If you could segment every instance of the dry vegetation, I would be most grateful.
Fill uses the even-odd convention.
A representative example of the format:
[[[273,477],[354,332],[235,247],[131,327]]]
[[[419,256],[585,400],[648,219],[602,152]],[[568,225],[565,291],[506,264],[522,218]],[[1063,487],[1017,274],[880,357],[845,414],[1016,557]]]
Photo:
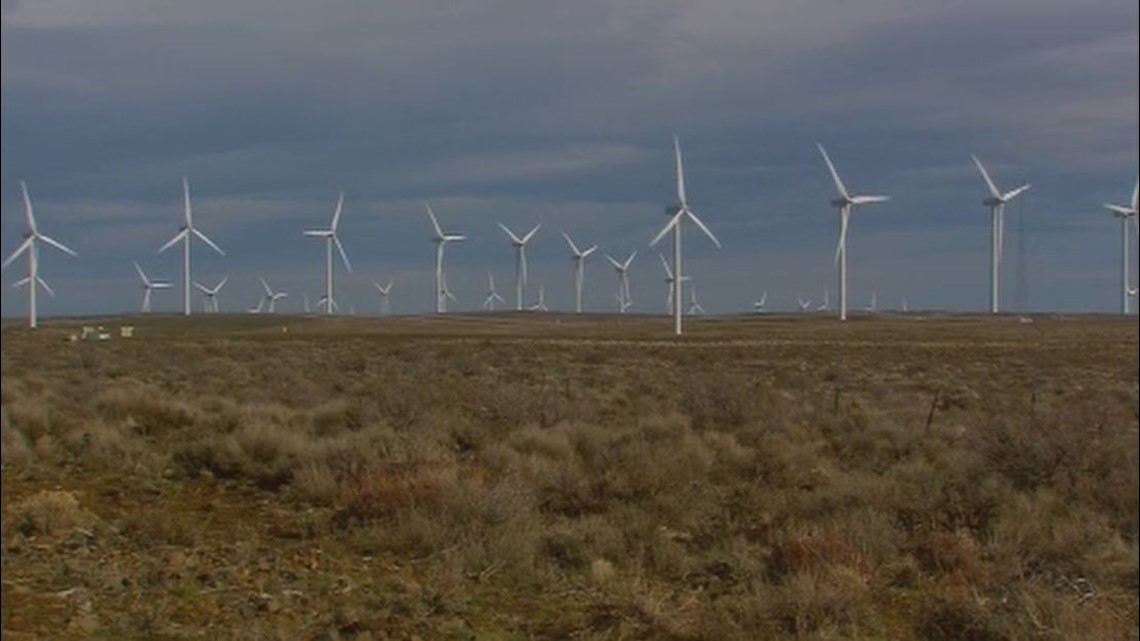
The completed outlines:
[[[61,339],[74,328],[60,322],[34,335],[6,326],[2,352],[3,638],[212,639],[879,639],[970,640],[1137,639],[1138,620],[1138,328],[1135,319],[1041,319],[1029,326],[1007,320],[862,318],[845,326],[820,319],[741,319],[700,322],[679,345],[666,337],[666,320],[505,316],[450,319],[137,319],[137,339],[71,344]]]

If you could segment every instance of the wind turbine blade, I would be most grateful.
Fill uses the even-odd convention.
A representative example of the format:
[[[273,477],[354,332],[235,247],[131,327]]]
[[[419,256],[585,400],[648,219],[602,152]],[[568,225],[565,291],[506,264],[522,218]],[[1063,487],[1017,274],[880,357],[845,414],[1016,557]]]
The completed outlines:
[[[195,288],[208,295],[212,293],[211,291],[199,282],[195,281],[193,284]]]
[[[500,222],[497,222],[498,226],[506,233],[514,244],[522,244],[525,242],[514,234],[507,226]]]
[[[38,238],[42,241],[60,250],[73,256],[77,256],[76,252],[58,241],[46,235],[38,234]]]
[[[1007,202],[1012,200],[1021,194],[1030,189],[1031,185],[1030,184],[1026,184],[1008,192],[1002,196],[1002,200]]]
[[[192,230],[195,236],[196,236],[217,252],[217,253],[225,257],[225,252],[202,232],[195,228]]]
[[[623,264],[623,271],[628,269],[633,261],[637,254],[635,249],[628,257]]]
[[[24,205],[27,226],[29,230],[35,234],[37,229],[34,216],[34,212],[30,197],[25,182],[22,180],[20,181],[21,193]]]
[[[581,258],[585,258],[598,250],[598,246],[594,245],[583,251],[580,255]]]
[[[28,236],[18,247],[3,263],[2,268],[6,268],[16,259],[29,249],[34,240],[34,236]]]
[[[184,229],[180,231],[164,245],[159,249],[158,253],[162,253],[184,239],[188,233],[188,229]]]
[[[687,205],[687,200],[684,177],[683,168],[682,154],[678,136],[674,134],[674,139],[677,181],[677,192],[679,203],[683,209]]]
[[[447,242],[457,242],[466,240],[466,235],[462,234],[447,234],[443,236],[443,240]]]
[[[30,277],[24,277],[14,282],[12,285],[13,288],[17,288],[22,287],[26,285],[30,282]]]
[[[444,234],[432,209],[429,203],[425,202],[425,206],[434,230],[437,239],[444,239]]]
[[[993,197],[1000,200],[1002,199],[1002,194],[993,181],[984,166],[976,155],[970,155],[982,175]]]
[[[1113,212],[1121,216],[1132,216],[1133,210],[1127,207],[1119,205],[1111,204],[1104,204],[1104,207],[1108,210]]]
[[[55,293],[52,289],[46,282],[45,280],[37,276],[36,279],[37,282],[50,296],[55,297]]]
[[[228,276],[225,276],[213,290],[215,294],[220,291],[223,287],[228,281]]]
[[[345,250],[339,239],[336,235],[333,235],[334,244],[335,244],[348,272],[352,273],[352,268],[347,257]]]
[[[567,233],[563,231],[561,233],[564,238],[568,244],[574,256],[582,256],[582,253],[574,242]]]
[[[666,274],[667,281],[672,281],[674,278],[673,273],[667,261],[661,253],[657,253],[658,256]]]
[[[273,296],[274,294],[267,282],[264,278],[258,278],[262,284],[267,296]]]
[[[678,225],[681,219],[685,214],[685,209],[681,208],[676,213],[650,242],[649,245],[651,247],[655,246],[659,241]]]
[[[337,229],[343,206],[344,197],[344,193],[343,191],[339,193],[337,202],[331,224],[330,229],[334,234]]]
[[[721,244],[719,241],[711,231],[692,210],[686,208],[684,211],[688,216],[709,239],[715,244],[717,248],[721,248]]]
[[[611,256],[607,254],[605,255],[607,260],[612,264],[614,268],[618,270],[622,270],[622,264]]]
[[[141,267],[136,261],[132,261],[133,264],[141,280],[144,285],[149,287],[151,284]]]
[[[834,259],[834,263],[838,264],[841,254],[845,249],[846,240],[849,220],[849,217],[841,214],[841,228]]]
[[[830,172],[838,192],[841,197],[845,199],[849,199],[849,194],[838,173],[822,144],[818,143],[816,144]]]
[[[1140,202],[1137,200],[1140,199],[1140,178],[1138,178],[1136,185],[1135,185],[1131,200],[1131,207],[1134,213],[1138,210],[1138,206],[1140,206]]]
[[[538,224],[533,228],[522,238],[521,242],[524,244],[528,243],[530,240],[540,228],[542,224]]]
[[[190,191],[187,177],[183,177],[182,181],[184,190],[184,219],[187,227],[192,227],[192,215]]]
[[[868,195],[864,196],[855,196],[850,199],[853,205],[860,205],[878,203],[886,202],[890,200],[890,196],[872,195]]]

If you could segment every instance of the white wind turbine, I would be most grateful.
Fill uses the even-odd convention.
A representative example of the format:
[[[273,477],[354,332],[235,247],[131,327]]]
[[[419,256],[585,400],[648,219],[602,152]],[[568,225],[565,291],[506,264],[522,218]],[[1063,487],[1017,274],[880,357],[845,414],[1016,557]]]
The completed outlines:
[[[544,293],[545,289],[543,284],[539,284],[539,288],[537,301],[528,308],[532,311],[547,312],[549,310],[545,303],[545,297]]]
[[[628,275],[629,268],[637,253],[633,251],[624,262],[620,262],[606,253],[606,258],[614,268],[618,279],[618,284],[617,297],[620,313],[624,314],[629,307],[633,305]]]
[[[811,301],[803,299],[801,296],[797,295],[797,305],[801,313],[806,313],[810,311],[811,305]]]
[[[520,312],[523,308],[523,293],[527,278],[527,266],[525,250],[527,244],[542,225],[537,225],[521,238],[501,222],[497,224],[508,236],[516,256],[516,310]]]
[[[1025,184],[1008,192],[1001,192],[995,184],[977,156],[971,155],[973,160],[985,181],[991,196],[982,202],[990,209],[991,219],[990,313],[995,314],[1000,311],[1000,280],[1004,241],[1003,237],[1004,229],[1004,206],[1022,193],[1030,188],[1030,184]]]
[[[390,295],[393,284],[393,282],[390,278],[387,283],[383,286],[374,281],[373,284],[377,290],[380,298],[380,315],[388,315],[390,312]]]
[[[225,276],[214,288],[209,288],[198,282],[194,282],[194,286],[202,292],[205,296],[204,305],[204,311],[207,312],[219,313],[218,295],[220,291],[228,281],[228,276]]]
[[[703,315],[706,313],[703,307],[698,303],[696,292],[696,286],[694,283],[690,288],[691,300],[687,315],[693,315],[698,314]]]
[[[1138,196],[1140,196],[1140,179],[1138,179],[1129,205],[1104,204],[1105,208],[1112,212],[1115,217],[1121,220],[1121,273],[1120,277],[1121,295],[1121,313],[1130,314],[1130,299],[1136,295],[1136,291],[1130,284],[1130,272],[1129,227],[1130,223],[1135,225],[1138,213]]]
[[[39,232],[35,219],[32,204],[24,181],[20,181],[21,193],[23,199],[27,226],[23,241],[11,255],[4,262],[1,268],[6,268],[17,258],[24,253],[28,252],[28,276],[14,283],[15,288],[26,284],[29,288],[29,327],[34,328],[38,327],[37,304],[37,286],[41,287],[50,295],[54,296],[54,292],[39,275],[39,247],[38,242],[43,242],[73,256],[77,256],[76,252],[54,239]]]
[[[674,135],[674,141],[677,177],[677,191],[678,203],[666,209],[666,214],[670,217],[668,223],[650,242],[650,246],[654,246],[670,231],[674,231],[673,266],[674,279],[673,284],[674,291],[673,300],[677,303],[674,307],[674,333],[678,336],[682,334],[682,321],[681,304],[683,292],[683,284],[686,279],[682,269],[682,220],[687,217],[720,249],[720,242],[689,206],[686,194],[683,171],[682,155],[678,137]]]
[[[761,313],[765,312],[766,308],[767,291],[764,291],[761,297],[754,302],[754,309],[757,313]]]
[[[578,247],[567,233],[561,232],[570,248],[574,265],[574,282],[576,299],[575,306],[575,311],[580,314],[582,311],[582,300],[584,277],[584,260],[599,248],[595,245],[583,250]]]
[[[489,271],[488,274],[488,288],[487,295],[483,303],[483,309],[494,312],[496,302],[505,304],[505,299],[497,292],[493,276]]]
[[[306,236],[316,237],[325,239],[326,249],[325,282],[325,293],[321,300],[324,304],[325,314],[332,314],[337,307],[333,292],[333,283],[334,269],[333,250],[334,244],[348,272],[352,273],[352,269],[343,246],[340,241],[337,232],[339,221],[343,207],[344,195],[342,191],[339,195],[329,229],[317,230],[307,230],[302,233]],[[318,302],[318,307],[322,303]]]
[[[277,301],[288,296],[287,292],[275,292],[270,286],[264,278],[259,278],[260,281],[265,291],[265,300],[267,313],[275,313],[275,306]]]
[[[459,242],[465,240],[467,236],[457,233],[445,233],[440,226],[430,204],[424,203],[432,225],[434,234],[431,241],[436,245],[435,262],[435,289],[434,293],[436,308],[436,313],[442,313],[446,311],[446,301],[454,298],[446,286],[443,264],[445,247],[449,242]]]
[[[830,310],[829,294],[829,290],[825,288],[823,295],[823,299],[817,308],[817,311],[825,312]]]
[[[163,280],[152,281],[145,273],[137,261],[132,262],[141,280],[141,286],[144,292],[140,311],[143,313],[151,313],[151,299],[153,290],[168,289],[172,287],[172,284]]]
[[[835,261],[838,267],[839,313],[840,320],[847,320],[847,267],[846,242],[850,215],[854,206],[888,201],[890,196],[851,195],[840,178],[832,162],[822,144],[817,144],[818,148],[826,163],[838,193],[838,197],[830,202],[838,209],[840,217],[839,224],[839,237],[835,257]]]
[[[667,261],[663,255],[658,252],[658,255],[665,273],[665,280],[667,294],[666,299],[666,307],[667,311],[671,316],[674,312],[674,307],[673,305],[675,292],[674,289],[674,283],[675,277]],[[689,280],[690,278],[686,276],[683,280]]]
[[[182,180],[184,195],[184,221],[175,236],[159,249],[159,253],[162,253],[179,242],[183,242],[183,311],[184,315],[191,315],[191,245],[192,237],[197,237],[221,255],[226,255],[215,243],[193,225],[192,212],[188,181],[184,176]]]

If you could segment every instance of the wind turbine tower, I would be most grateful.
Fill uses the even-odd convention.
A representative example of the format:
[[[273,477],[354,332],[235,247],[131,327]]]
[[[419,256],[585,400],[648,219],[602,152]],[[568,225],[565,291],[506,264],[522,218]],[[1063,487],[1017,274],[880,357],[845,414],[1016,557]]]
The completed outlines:
[[[4,262],[0,268],[6,268],[17,258],[24,253],[28,253],[28,276],[16,282],[14,286],[28,285],[29,291],[29,327],[34,329],[38,326],[37,305],[37,287],[41,287],[50,295],[54,296],[54,292],[39,275],[39,242],[43,242],[73,256],[77,256],[76,252],[58,241],[40,232],[36,224],[33,207],[24,181],[20,181],[21,193],[23,199],[27,226],[23,241],[17,248]]]
[[[527,278],[527,267],[525,250],[527,244],[542,225],[537,225],[521,238],[501,222],[497,224],[508,236],[516,256],[516,311],[521,311],[523,307],[523,293]]]
[[[1000,310],[1000,287],[1001,265],[1003,253],[1004,209],[1005,205],[1030,188],[1030,184],[1026,184],[1008,192],[1001,192],[998,188],[977,156],[971,156],[985,181],[991,196],[982,202],[990,209],[991,221],[990,297],[990,314],[997,314]]]
[[[466,240],[466,235],[451,232],[445,233],[440,226],[430,204],[424,203],[433,228],[432,242],[436,245],[435,260],[435,274],[434,285],[435,309],[436,313],[442,313],[446,311],[446,301],[450,298],[454,298],[447,289],[443,265],[445,248],[448,243]]]
[[[182,181],[184,194],[184,221],[178,232],[158,251],[162,253],[179,242],[183,242],[183,274],[184,278],[183,297],[183,315],[191,315],[191,245],[192,237],[196,236],[223,257],[225,254],[220,248],[193,224],[190,194],[188,180],[184,177]]]
[[[822,144],[817,144],[818,148],[826,163],[838,193],[838,197],[831,201],[832,206],[836,207],[839,213],[839,237],[835,256],[835,260],[838,270],[839,310],[839,319],[844,322],[847,318],[847,267],[846,242],[850,215],[854,206],[888,201],[890,196],[851,195],[840,178],[832,162]]]
[[[302,233],[306,236],[321,238],[325,239],[326,249],[325,282],[325,293],[322,299],[324,303],[325,313],[331,315],[336,307],[334,295],[334,271],[333,250],[334,246],[339,253],[348,272],[352,273],[352,269],[343,246],[339,239],[337,232],[344,201],[344,195],[342,191],[339,195],[329,229],[315,230],[307,230]]]
[[[570,248],[574,265],[574,282],[576,299],[575,302],[575,311],[580,314],[582,311],[582,302],[584,275],[584,260],[599,248],[595,245],[583,250],[579,249],[569,235],[562,231],[563,236]]]
[[[1112,212],[1115,217],[1121,220],[1121,272],[1120,276],[1121,298],[1121,314],[1130,314],[1130,299],[1136,295],[1136,291],[1130,284],[1130,254],[1129,245],[1130,225],[1136,225],[1138,210],[1138,196],[1140,196],[1140,180],[1139,178],[1132,194],[1131,202],[1127,205],[1105,204],[1105,208]]]
[[[669,220],[665,226],[650,242],[650,247],[654,246],[670,231],[674,231],[673,266],[673,297],[674,333],[678,336],[682,335],[682,319],[683,283],[686,279],[682,270],[682,222],[687,217],[712,241],[717,248],[721,247],[720,242],[704,223],[691,209],[686,196],[681,149],[679,139],[675,134],[674,139],[678,203],[666,209]]]

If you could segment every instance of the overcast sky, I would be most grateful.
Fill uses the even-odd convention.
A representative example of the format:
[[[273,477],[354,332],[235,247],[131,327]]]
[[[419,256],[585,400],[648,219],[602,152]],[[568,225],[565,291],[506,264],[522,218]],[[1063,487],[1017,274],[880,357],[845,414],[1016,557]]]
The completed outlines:
[[[797,295],[818,301],[827,287],[835,298],[833,187],[814,143],[823,142],[852,191],[891,194],[891,202],[855,210],[849,241],[851,307],[863,307],[877,290],[879,305],[981,311],[987,302],[989,224],[985,186],[968,156],[978,153],[1005,190],[1030,181],[1034,188],[1007,210],[1005,304],[1041,310],[1117,310],[1120,230],[1100,203],[1127,201],[1138,174],[1138,6],[1118,0],[1017,0],[916,2],[912,0],[491,1],[403,2],[264,0],[3,0],[1,250],[8,257],[25,229],[17,181],[27,180],[41,229],[79,251],[78,259],[44,248],[41,271],[58,295],[42,299],[42,315],[136,310],[142,297],[132,258],[154,276],[181,282],[180,252],[156,253],[181,223],[181,177],[191,183],[196,225],[228,252],[223,259],[201,244],[194,246],[195,279],[209,284],[228,276],[222,309],[243,310],[258,301],[260,275],[291,295],[280,308],[299,309],[304,292],[315,301],[322,291],[324,246],[301,230],[327,226],[339,190],[346,192],[341,231],[355,273],[337,272],[339,303],[366,314],[380,307],[370,281],[394,279],[392,309],[412,313],[432,308],[433,253],[423,202],[429,200],[447,229],[468,233],[469,241],[448,248],[448,281],[461,310],[480,306],[491,270],[503,295],[513,290],[512,251],[496,220],[521,230],[542,223],[529,252],[532,298],[542,282],[552,308],[570,308],[572,266],[561,230],[616,256],[639,251],[631,272],[636,312],[664,312],[663,271],[648,242],[665,220],[662,208],[675,198],[672,135],[681,136],[691,204],[724,243],[719,251],[689,228],[685,264],[707,311],[743,312],[766,290],[770,309],[794,308]],[[587,307],[613,310],[616,278],[600,254],[587,261]],[[4,271],[3,316],[25,315],[26,293],[7,286],[26,273],[22,260]],[[180,310],[180,293],[161,292],[155,310]]]

